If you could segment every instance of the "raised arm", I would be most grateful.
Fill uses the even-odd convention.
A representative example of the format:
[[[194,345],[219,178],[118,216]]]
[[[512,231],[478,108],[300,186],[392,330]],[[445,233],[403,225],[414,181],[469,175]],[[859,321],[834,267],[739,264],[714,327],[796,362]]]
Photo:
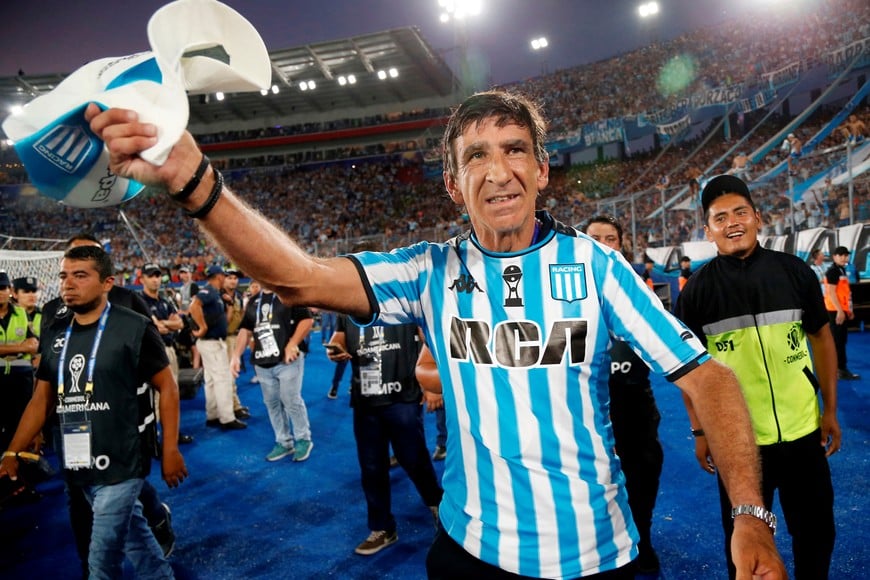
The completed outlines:
[[[747,407],[734,372],[715,360],[709,360],[676,381],[691,402],[690,416],[700,424],[692,426],[703,428],[712,455],[733,506],[747,504],[757,506],[764,506],[761,490],[760,460]],[[772,534],[766,523],[752,516],[740,516],[735,519],[731,548],[732,555],[737,571],[737,578],[750,578],[754,575],[763,578],[787,578],[785,568],[777,552]]]
[[[214,239],[229,259],[249,275],[275,291],[283,303],[320,307],[364,317],[372,313],[361,278],[353,263],[345,258],[320,259],[312,257],[268,219],[247,205],[224,185],[214,206],[198,223]],[[141,159],[138,154],[156,143],[156,126],[138,122],[136,112],[114,108],[103,112],[93,104],[86,109],[86,117],[93,131],[105,142],[110,154],[110,168],[115,174],[172,192],[180,192],[196,172],[203,155],[190,134],[186,132],[172,150],[170,156],[162,166],[155,166]],[[205,206],[215,188],[217,175],[210,166],[193,192],[181,205],[187,210],[192,211]]]

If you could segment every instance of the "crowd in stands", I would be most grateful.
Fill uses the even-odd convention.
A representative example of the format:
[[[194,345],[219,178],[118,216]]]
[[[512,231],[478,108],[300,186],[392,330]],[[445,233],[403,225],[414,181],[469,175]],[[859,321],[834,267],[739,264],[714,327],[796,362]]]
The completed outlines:
[[[331,255],[347,250],[354,239],[368,236],[387,248],[424,239],[446,239],[465,228],[464,214],[447,199],[440,177],[437,137],[428,134],[413,142],[387,142],[373,147],[338,147],[301,153],[240,156],[215,162],[225,173],[229,185],[317,255]],[[859,0],[830,0],[819,7],[812,18],[755,19],[745,26],[708,28],[604,61],[530,79],[512,87],[538,97],[551,121],[551,134],[571,132],[589,121],[658,109],[677,96],[657,92],[655,75],[669,57],[693,54],[700,72],[683,94],[719,83],[757,83],[761,74],[798,60],[817,59],[826,52],[870,35],[870,6]],[[755,151],[783,128],[789,119],[772,116],[755,129],[765,110],[733,117],[731,141],[724,140],[721,130],[712,127],[692,141],[675,140],[670,146],[582,166],[554,168],[540,204],[561,220],[575,225],[593,213],[607,210],[629,224],[633,207],[640,234],[637,241],[626,235],[626,247],[639,262],[645,247],[702,238],[699,211],[690,204],[667,210],[665,223],[653,214],[663,201],[685,191],[692,174],[714,175],[729,170],[735,155]],[[111,242],[114,260],[132,283],[144,262],[156,261],[166,267],[188,265],[201,274],[210,263],[224,260],[219,252],[177,208],[147,192],[122,206],[123,220],[117,208],[85,210],[63,206],[35,195],[0,201],[0,233],[14,237],[63,239],[75,232],[88,231]],[[756,190],[767,234],[784,233],[792,227],[837,226],[849,221],[849,208],[845,185],[815,188],[793,209],[783,193],[788,191],[788,171]],[[203,142],[255,139],[441,115],[444,111],[428,110],[402,114],[197,136]],[[856,221],[870,221],[870,183],[865,176],[855,180],[852,211]],[[805,180],[846,154],[841,149],[828,155],[809,156],[801,160],[796,181]],[[0,183],[19,183],[27,177],[15,167],[15,152],[7,147],[0,149]],[[832,118],[837,110],[820,110],[796,131],[804,142]],[[754,178],[783,161],[788,153],[777,147],[747,171]],[[836,148],[843,140],[836,132],[817,149]],[[47,249],[46,243],[17,242],[15,249]],[[870,119],[866,110],[855,111],[868,126]],[[752,130],[736,151],[724,154]]]

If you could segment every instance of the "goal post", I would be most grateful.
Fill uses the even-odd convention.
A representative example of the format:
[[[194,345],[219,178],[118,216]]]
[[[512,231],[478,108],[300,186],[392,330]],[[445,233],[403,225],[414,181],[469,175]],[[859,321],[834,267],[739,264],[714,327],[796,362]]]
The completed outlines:
[[[36,278],[40,292],[38,302],[41,305],[59,295],[59,285],[58,272],[64,252],[59,250],[42,251],[8,250],[0,250],[0,271],[6,271],[11,281],[16,278],[30,276]]]

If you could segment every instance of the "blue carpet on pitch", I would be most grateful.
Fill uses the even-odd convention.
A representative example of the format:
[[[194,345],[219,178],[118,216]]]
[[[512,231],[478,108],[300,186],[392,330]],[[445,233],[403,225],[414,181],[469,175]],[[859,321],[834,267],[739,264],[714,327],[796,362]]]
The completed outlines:
[[[307,403],[315,446],[309,459],[298,464],[286,459],[271,464],[263,459],[274,443],[258,385],[250,384],[250,369],[239,379],[239,395],[253,413],[246,431],[223,432],[205,427],[204,401],[201,389],[194,399],[182,401],[182,431],[195,437],[193,444],[181,446],[191,476],[178,488],[170,491],[160,479],[157,463],[150,478],[172,509],[177,545],[170,560],[178,579],[227,579],[250,578],[299,579],[337,578],[410,580],[425,577],[425,557],[433,532],[431,516],[402,470],[392,470],[393,510],[398,523],[399,542],[370,557],[354,555],[353,548],[367,536],[365,501],[361,490],[347,394],[349,368],[336,401],[326,398],[334,367],[319,347],[320,336],[314,333],[305,373],[303,395]],[[654,519],[653,538],[662,563],[662,579],[726,578],[715,480],[697,467],[686,415],[677,389],[658,378],[653,383],[663,418],[659,434],[665,450],[665,465]],[[848,347],[852,370],[862,376],[861,381],[839,382],[839,417],[843,432],[843,449],[831,459],[836,499],[837,540],[831,573],[831,578],[864,578],[870,557],[870,526],[867,522],[868,506],[870,386],[870,333],[850,333]],[[35,504],[5,509],[0,514],[0,577],[8,579],[54,578],[58,580],[79,578],[79,566],[68,521],[62,481],[57,477],[38,486],[44,498]],[[791,561],[791,546],[783,518],[777,543],[787,563]],[[426,427],[430,450],[434,448],[434,416],[426,414]],[[439,476],[444,465],[436,462]]]

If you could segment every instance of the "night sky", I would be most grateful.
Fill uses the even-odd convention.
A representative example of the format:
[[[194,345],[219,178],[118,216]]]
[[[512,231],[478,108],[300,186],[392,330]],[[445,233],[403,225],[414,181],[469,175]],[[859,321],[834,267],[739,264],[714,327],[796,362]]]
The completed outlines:
[[[492,82],[504,83],[523,79],[549,71],[599,60],[649,43],[653,38],[668,39],[703,26],[713,25],[746,13],[751,5],[778,4],[780,9],[796,9],[797,5],[811,6],[816,0],[660,0],[661,11],[655,19],[641,20],[636,12],[641,0],[484,0],[484,13],[467,21],[468,53],[484,76]],[[25,74],[68,73],[93,59],[126,55],[148,49],[146,27],[149,16],[165,2],[150,0],[1,0],[0,5],[0,76],[14,76],[20,68]],[[411,25],[418,26],[429,43],[452,66],[456,65],[454,28],[439,21],[438,0],[228,0],[224,1],[245,16],[261,34],[269,51]],[[537,53],[530,50],[531,39],[546,35],[550,47]]]

